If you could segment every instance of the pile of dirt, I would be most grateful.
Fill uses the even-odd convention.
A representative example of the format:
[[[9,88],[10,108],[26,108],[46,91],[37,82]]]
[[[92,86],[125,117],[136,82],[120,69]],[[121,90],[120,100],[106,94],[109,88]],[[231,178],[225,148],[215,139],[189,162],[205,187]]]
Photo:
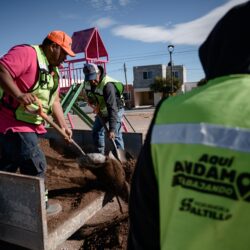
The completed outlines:
[[[63,209],[62,213],[56,216],[48,217],[48,229],[50,233],[52,231],[57,227],[74,211],[77,211],[93,200],[102,192],[111,193],[106,184],[89,170],[86,168],[80,167],[76,160],[76,156],[71,154],[63,154],[54,149],[46,139],[40,139],[40,145],[46,156],[48,167],[46,177],[46,186],[49,191],[49,196],[50,200],[61,203]],[[87,223],[70,239],[82,241],[82,244],[80,248],[71,248],[73,249],[126,249],[127,244],[128,224],[128,209],[127,204],[123,202],[122,205],[123,214],[117,207],[117,211],[107,216],[103,213],[99,213],[102,218],[95,223]],[[124,168],[126,181],[130,184],[135,165],[135,160],[132,159],[121,165]],[[111,194],[107,201],[113,203],[116,201],[115,197]],[[70,249],[67,245],[67,249]]]
[[[105,193],[106,205],[92,218],[87,221],[84,226],[77,231],[71,238],[56,249],[59,250],[77,250],[100,249],[127,249],[128,223],[128,204],[121,200],[119,206],[117,200],[104,183],[99,178],[86,168],[79,166],[76,160],[76,155],[70,151],[65,152],[59,148],[55,149],[47,139],[40,139],[40,145],[46,157],[48,167],[47,169],[45,183],[46,187],[49,191],[49,201],[60,203],[62,207],[62,211],[57,215],[47,217],[48,233],[52,232],[61,225],[64,221],[69,219],[71,215],[82,209],[88,204],[97,198],[101,194]],[[136,161],[131,159],[121,166],[124,168],[126,181],[130,184]],[[19,250],[25,250],[25,248],[20,247],[0,241],[0,249]]]
[[[112,221],[112,223],[108,224],[104,227],[103,227],[99,224],[98,230],[93,233],[89,236],[85,237],[85,239],[81,248],[79,249],[83,250],[87,250],[92,249],[90,250],[99,249],[109,249],[113,250],[120,249],[127,249],[127,245],[128,225],[128,221],[126,217],[125,219],[121,219],[116,221]]]

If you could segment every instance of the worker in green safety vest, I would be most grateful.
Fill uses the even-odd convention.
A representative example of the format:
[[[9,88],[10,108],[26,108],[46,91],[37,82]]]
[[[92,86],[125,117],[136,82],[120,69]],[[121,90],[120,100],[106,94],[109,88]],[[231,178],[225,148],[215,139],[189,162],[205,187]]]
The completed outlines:
[[[93,140],[96,148],[95,150],[99,153],[105,154],[105,138],[104,136],[107,131],[107,137],[114,140],[115,144],[117,148],[123,150],[124,148],[124,143],[122,133],[122,118],[124,114],[124,100],[123,96],[124,86],[121,82],[112,78],[105,73],[104,69],[101,65],[97,65],[92,63],[85,63],[83,70],[85,76],[84,87],[85,92],[89,103],[94,108],[97,115],[95,118],[92,131]],[[105,126],[107,122],[108,126]]]
[[[250,126],[250,107],[249,103],[250,85],[250,38],[248,33],[250,17],[250,1],[231,9],[215,26],[206,40],[200,47],[199,52],[200,59],[206,75],[207,83],[185,94],[169,98],[162,101],[157,108],[136,166],[132,183],[129,207],[130,223],[128,249],[200,250],[248,250],[250,245]],[[237,49],[232,48],[237,45]]]
[[[51,114],[57,123],[71,139],[72,133],[65,120],[59,97],[59,77],[58,66],[65,60],[67,55],[76,56],[71,49],[72,40],[64,31],[52,31],[46,37],[41,45],[17,45],[10,49],[0,60],[0,116],[1,120],[0,125],[0,143],[1,147],[0,158],[0,171],[15,172],[18,170],[22,174],[44,178],[46,170],[46,160],[44,154],[39,146],[38,139],[38,135],[46,133],[43,119],[36,113],[31,112],[27,110],[27,106],[36,106],[39,98],[44,113]],[[47,206],[47,212],[55,212],[52,206]]]

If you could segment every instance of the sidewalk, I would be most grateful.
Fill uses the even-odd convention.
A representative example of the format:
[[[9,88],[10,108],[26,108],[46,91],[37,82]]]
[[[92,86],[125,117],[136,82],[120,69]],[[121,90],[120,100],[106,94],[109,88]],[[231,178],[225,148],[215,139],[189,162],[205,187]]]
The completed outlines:
[[[141,108],[137,109],[136,107],[136,109],[125,111],[125,116],[123,120],[128,132],[132,132],[141,133],[145,136],[153,116],[154,111],[153,107],[152,109],[145,108]],[[71,115],[71,118],[74,125],[74,129],[92,130],[91,129],[91,128],[86,125],[77,115]],[[93,114],[89,114],[90,118],[94,120],[95,115]]]

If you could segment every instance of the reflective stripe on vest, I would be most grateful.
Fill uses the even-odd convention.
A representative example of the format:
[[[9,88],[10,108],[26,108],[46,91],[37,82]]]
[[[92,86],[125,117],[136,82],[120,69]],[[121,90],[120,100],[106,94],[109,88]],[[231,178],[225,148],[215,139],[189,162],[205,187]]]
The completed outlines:
[[[154,125],[152,133],[151,142],[154,144],[167,144],[171,143],[192,144],[201,144],[209,146],[225,148],[243,152],[250,152],[250,130],[241,128],[230,128],[222,126],[202,123],[200,124],[172,124]],[[234,144],[230,143],[234,142]]]

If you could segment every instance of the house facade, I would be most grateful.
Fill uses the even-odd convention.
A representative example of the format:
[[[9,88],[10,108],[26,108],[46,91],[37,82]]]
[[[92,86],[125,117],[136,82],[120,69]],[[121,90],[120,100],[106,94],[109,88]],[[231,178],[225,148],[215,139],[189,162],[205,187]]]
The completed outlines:
[[[192,90],[193,89],[197,87],[198,82],[184,82],[184,84],[182,86],[182,92],[185,93]]]
[[[171,76],[171,67],[167,65],[159,64],[155,64],[157,65],[153,65],[137,66],[133,67],[133,76],[134,80],[133,84],[134,90],[134,103],[135,107],[145,105],[151,105],[155,106],[159,101],[161,98],[161,94],[159,93],[154,93],[154,92],[150,90],[150,85],[155,82],[154,81],[156,77],[160,77],[164,78],[167,76]],[[182,65],[173,65],[172,67],[173,77],[179,79],[181,83],[182,83],[186,82],[186,70],[184,66]]]

